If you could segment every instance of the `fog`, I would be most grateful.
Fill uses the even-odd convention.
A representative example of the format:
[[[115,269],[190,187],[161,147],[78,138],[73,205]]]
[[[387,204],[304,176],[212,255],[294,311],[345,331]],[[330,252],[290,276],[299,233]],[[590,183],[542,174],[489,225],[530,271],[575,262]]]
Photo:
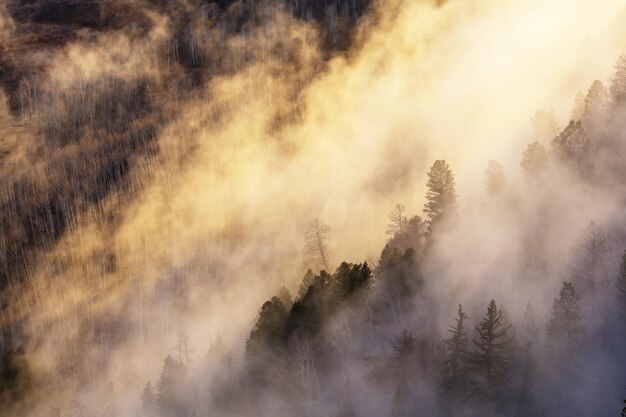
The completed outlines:
[[[617,141],[613,151],[598,152],[592,168],[580,174],[559,159],[550,142],[570,121],[577,93],[585,94],[595,79],[610,86],[618,56],[626,50],[626,10],[622,1],[432,1],[377,0],[365,7],[328,5],[323,19],[301,18],[297,2],[189,2],[96,2],[102,23],[70,28],[71,35],[45,22],[40,27],[69,40],[47,45],[15,4],[0,9],[1,66],[8,72],[0,112],[2,228],[1,352],[24,346],[33,376],[32,392],[14,405],[7,400],[7,415],[49,416],[163,416],[163,411],[142,409],[141,392],[149,380],[156,389],[165,356],[171,355],[187,368],[179,415],[433,415],[447,415],[439,395],[437,357],[460,302],[471,319],[466,325],[470,341],[490,299],[495,299],[513,326],[514,344],[522,347],[524,315],[529,302],[534,308],[539,341],[535,348],[538,363],[550,362],[542,347],[546,325],[563,281],[574,281],[573,264],[591,221],[600,226],[607,247],[597,285],[607,289],[588,297],[578,286],[589,341],[603,337],[615,304],[611,294],[625,247],[623,165],[624,147],[620,106],[615,103],[604,133]],[[309,266],[305,237],[313,218],[329,226],[327,250],[329,274],[343,262],[368,263],[375,273],[368,294],[355,296],[326,317],[319,336],[293,334],[279,360],[263,364],[268,369],[295,366],[305,377],[279,376],[264,386],[251,376],[245,347],[263,304],[286,287],[294,298]],[[386,296],[380,253],[393,236],[385,235],[393,207],[404,204],[407,216],[423,215],[429,170],[434,160],[446,160],[455,176],[458,211],[448,223],[422,236],[427,242],[418,248],[420,288],[371,328],[366,318]],[[617,415],[626,390],[622,330],[613,342],[589,346],[577,363],[580,376],[569,378],[552,369],[535,386],[544,415]],[[383,364],[404,329],[429,344],[433,361],[407,380],[404,394],[395,393]],[[527,144],[538,141],[545,146],[551,163],[539,177],[529,178],[519,164]],[[503,394],[509,408],[467,402],[456,415],[521,415],[511,406],[518,394]],[[490,159],[502,164],[507,180],[502,192],[490,197],[485,190],[485,170]],[[555,129],[537,133],[539,110],[554,114]],[[511,369],[522,368],[515,354]]]

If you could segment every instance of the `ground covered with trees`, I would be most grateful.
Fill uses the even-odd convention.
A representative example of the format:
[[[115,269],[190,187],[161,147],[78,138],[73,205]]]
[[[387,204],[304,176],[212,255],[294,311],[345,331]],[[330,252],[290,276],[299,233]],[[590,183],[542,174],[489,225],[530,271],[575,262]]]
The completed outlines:
[[[488,42],[521,29],[512,23],[531,21],[528,43],[539,32],[549,46],[553,30],[535,30],[544,20],[523,13],[547,6],[517,1],[469,6],[462,1],[252,0],[11,0],[0,7],[0,416],[154,417],[247,416],[350,417],[469,416],[553,417],[626,415],[626,130],[626,54],[616,60],[606,81],[595,80],[571,102],[571,83],[583,88],[581,71],[567,72],[554,86],[533,84],[530,54],[513,56],[517,69],[491,54],[524,48]],[[524,95],[524,90],[549,91],[567,102],[567,116],[543,108],[527,123],[527,99],[551,95]],[[619,49],[622,27],[617,25],[603,51]],[[523,85],[515,85],[498,63],[513,74],[521,67]],[[573,3],[594,24],[608,22]],[[512,137],[479,138],[486,132],[504,132]],[[577,49],[596,38],[585,34]]]

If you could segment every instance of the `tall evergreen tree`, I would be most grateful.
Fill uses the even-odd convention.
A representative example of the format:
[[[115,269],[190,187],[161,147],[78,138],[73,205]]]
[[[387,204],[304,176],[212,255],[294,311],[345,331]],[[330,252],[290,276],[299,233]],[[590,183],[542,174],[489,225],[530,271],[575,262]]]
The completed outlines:
[[[581,163],[588,144],[587,136],[583,126],[582,121],[570,121],[567,127],[556,136],[552,141],[552,147],[561,160],[567,163],[576,165]]]
[[[157,388],[156,403],[163,417],[177,417],[181,415],[186,415],[186,404],[184,396],[184,387],[187,371],[184,365],[179,361],[168,355],[164,362]]]
[[[445,357],[442,364],[442,382],[441,386],[443,393],[447,400],[453,403],[461,399],[467,395],[470,386],[469,375],[469,353],[467,343],[467,337],[465,329],[465,322],[469,319],[463,310],[462,305],[458,306],[458,315],[455,320],[455,324],[450,326],[448,330],[450,336],[445,341]]]
[[[572,280],[578,287],[595,296],[599,290],[607,291],[608,287],[608,277],[607,272],[609,255],[608,240],[604,229],[592,221],[585,230],[579,244],[574,250],[571,268]]]
[[[523,154],[522,160],[520,164],[526,175],[531,178],[536,177],[542,173],[546,168],[548,164],[548,158],[544,146],[540,143],[536,141],[529,144]]]
[[[510,356],[509,347],[513,339],[508,336],[511,326],[506,324],[503,312],[497,306],[495,301],[491,299],[485,315],[477,327],[478,340],[473,339],[475,350],[470,356],[473,372],[477,379],[478,392],[488,400],[494,400],[505,387],[508,377],[508,372],[510,364]]]
[[[300,301],[306,294],[310,286],[313,285],[315,279],[315,275],[311,269],[308,269],[304,276],[302,281],[298,289],[297,296]]]
[[[585,108],[582,120],[585,131],[592,137],[597,138],[601,133],[605,127],[608,117],[609,107],[609,100],[608,93],[602,82],[596,80],[589,89],[585,98]]]
[[[149,380],[144,387],[141,397],[142,407],[142,411],[144,415],[152,417],[155,413],[156,409],[156,399],[151,382]]]
[[[427,202],[424,207],[424,211],[429,220],[431,229],[437,223],[455,211],[457,207],[457,197],[455,189],[455,182],[454,175],[448,164],[443,160],[436,160],[430,169],[428,173],[427,191],[426,196]]]
[[[552,308],[552,315],[547,326],[547,340],[549,351],[566,359],[577,351],[579,346],[581,336],[583,332],[581,307],[579,305],[579,297],[572,283],[568,282],[564,282],[559,294],[559,298],[554,300]]]
[[[281,347],[285,338],[285,326],[288,313],[282,301],[277,297],[271,297],[273,298],[263,304],[259,317],[246,342],[246,359],[250,361],[258,357],[263,358],[268,353]]]

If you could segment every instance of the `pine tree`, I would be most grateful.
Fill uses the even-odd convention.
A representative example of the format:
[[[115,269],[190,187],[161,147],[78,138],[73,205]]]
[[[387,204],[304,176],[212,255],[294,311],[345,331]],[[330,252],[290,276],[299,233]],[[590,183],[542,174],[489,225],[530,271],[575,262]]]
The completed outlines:
[[[626,250],[622,257],[622,262],[621,262],[616,284],[616,290],[617,304],[619,316],[619,320],[620,320],[624,330],[626,330]]]
[[[162,416],[167,417],[176,417],[180,415],[185,415],[185,402],[183,397],[184,387],[187,372],[185,366],[179,361],[175,360],[172,356],[168,355],[164,362],[157,388],[156,403]]]
[[[407,223],[407,219],[405,215],[404,217],[405,208],[403,205],[397,204],[394,209],[389,215],[390,222],[387,229],[386,234],[391,236],[393,238],[396,234],[400,234],[405,230]]]
[[[574,250],[573,259],[571,266],[572,281],[580,288],[582,288],[590,294],[596,296],[599,289],[605,290],[608,284],[607,275],[607,266],[609,255],[608,241],[604,229],[592,221],[585,230],[579,244]]]
[[[582,121],[570,121],[567,127],[556,136],[552,141],[552,146],[557,155],[565,162],[577,164],[581,162],[588,144],[586,133],[583,127]]]
[[[529,144],[523,154],[522,160],[520,164],[525,173],[528,177],[535,177],[542,173],[546,168],[548,164],[548,158],[544,146],[538,142],[534,142]]]
[[[626,55],[623,55],[618,58],[615,68],[614,74],[611,81],[610,93],[614,103],[618,104],[624,101],[626,97]]]
[[[263,304],[259,317],[246,342],[245,352],[247,361],[251,361],[258,357],[264,357],[270,352],[281,347],[285,338],[285,326],[288,313],[282,301],[277,297],[271,297],[273,298]]]
[[[156,400],[152,385],[149,380],[144,387],[141,397],[142,407],[142,411],[144,415],[149,416],[153,416],[156,408]]]
[[[313,285],[315,279],[315,275],[311,269],[308,269],[298,289],[297,296],[300,301],[306,294],[310,286]]]
[[[293,304],[293,299],[288,289],[284,286],[282,286],[280,290],[279,289],[278,297],[282,302],[285,307],[286,310],[290,310]]]
[[[486,314],[476,328],[479,338],[473,340],[476,351],[471,353],[470,357],[473,370],[477,380],[479,393],[485,396],[487,400],[493,400],[504,388],[507,381],[510,362],[509,349],[512,339],[508,336],[511,326],[505,324],[503,312],[497,308],[495,301],[491,300],[488,306]]]
[[[596,80],[589,89],[585,98],[585,108],[582,120],[585,131],[589,133],[591,136],[596,137],[601,133],[605,126],[608,116],[608,108],[609,102],[608,93],[602,82]]]
[[[456,196],[454,175],[445,160],[436,160],[428,173],[427,191],[426,196],[427,202],[424,207],[424,211],[429,219],[430,227],[431,228],[456,210],[457,194]]]
[[[441,386],[444,396],[451,402],[459,400],[468,393],[469,387],[469,355],[467,343],[467,338],[465,330],[465,322],[469,319],[463,310],[462,305],[458,306],[458,316],[455,321],[455,325],[451,325],[448,330],[450,337],[445,340],[445,357],[442,363],[442,382]]]
[[[501,194],[505,190],[507,181],[505,173],[502,165],[494,160],[490,160],[487,167],[485,171],[485,188],[488,196],[493,197]]]
[[[548,347],[552,353],[562,356],[566,359],[577,351],[581,336],[583,332],[581,307],[579,305],[580,298],[572,284],[568,282],[564,282],[559,294],[559,298],[554,300],[552,308],[552,315],[547,326],[547,339]]]

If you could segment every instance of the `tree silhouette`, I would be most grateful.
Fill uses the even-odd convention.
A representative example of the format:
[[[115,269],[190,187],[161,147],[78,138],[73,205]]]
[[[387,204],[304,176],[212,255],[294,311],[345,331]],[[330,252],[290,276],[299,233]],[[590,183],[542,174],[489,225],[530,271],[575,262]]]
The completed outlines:
[[[441,387],[444,395],[450,402],[454,402],[462,398],[468,394],[469,386],[469,353],[467,343],[467,338],[465,328],[465,322],[469,319],[463,310],[462,305],[458,306],[458,315],[454,324],[447,330],[450,334],[449,338],[445,340],[445,357],[442,363],[442,382]]]
[[[548,158],[544,146],[537,141],[529,144],[523,154],[522,160],[520,164],[525,173],[528,177],[535,177],[542,173],[546,168],[548,164]]]
[[[480,394],[485,396],[489,400],[493,400],[498,392],[503,390],[507,379],[510,362],[509,349],[512,340],[508,335],[511,326],[505,324],[503,312],[498,309],[495,301],[491,299],[485,315],[477,327],[478,340],[472,339],[476,350],[470,354],[472,367],[477,380],[477,388]]]
[[[184,387],[187,371],[184,365],[179,361],[168,355],[164,362],[157,387],[156,403],[162,416],[167,417],[175,417],[186,414],[186,403],[184,399]]]
[[[552,141],[552,148],[562,161],[576,165],[581,163],[588,145],[588,141],[586,133],[583,126],[582,121],[570,121],[566,128],[557,135]]]
[[[581,308],[579,305],[579,297],[573,285],[569,282],[564,282],[559,294],[559,298],[554,300],[552,311],[552,315],[547,326],[547,338],[548,348],[554,353],[566,356],[570,356],[577,351],[582,333],[583,333]]]
[[[406,210],[403,205],[397,204],[394,209],[389,215],[389,222],[386,234],[392,237],[398,234],[403,232],[406,226],[408,221],[404,213]]]
[[[331,230],[330,226],[326,225],[316,218],[307,224],[307,227],[305,235],[305,254],[312,266],[318,269],[329,270],[328,257],[328,244],[329,234]]]
[[[141,397],[142,407],[142,411],[144,415],[149,416],[153,416],[156,410],[156,399],[151,382],[149,380],[144,387]]]
[[[578,246],[574,251],[572,264],[571,266],[572,280],[578,287],[583,289],[593,295],[596,295],[598,287],[602,287],[608,284],[607,275],[609,252],[607,237],[604,230],[594,222],[592,220],[585,230]]]
[[[424,207],[424,211],[429,220],[430,228],[447,216],[455,211],[457,207],[457,197],[455,189],[455,182],[454,175],[447,163],[443,160],[436,160],[433,164],[428,173],[428,177],[426,197],[427,202]]]
[[[265,357],[266,354],[278,348],[283,344],[285,337],[285,326],[288,313],[282,301],[277,297],[272,297],[272,299],[264,303],[260,312],[259,317],[246,342],[246,359],[250,361],[259,357]]]

